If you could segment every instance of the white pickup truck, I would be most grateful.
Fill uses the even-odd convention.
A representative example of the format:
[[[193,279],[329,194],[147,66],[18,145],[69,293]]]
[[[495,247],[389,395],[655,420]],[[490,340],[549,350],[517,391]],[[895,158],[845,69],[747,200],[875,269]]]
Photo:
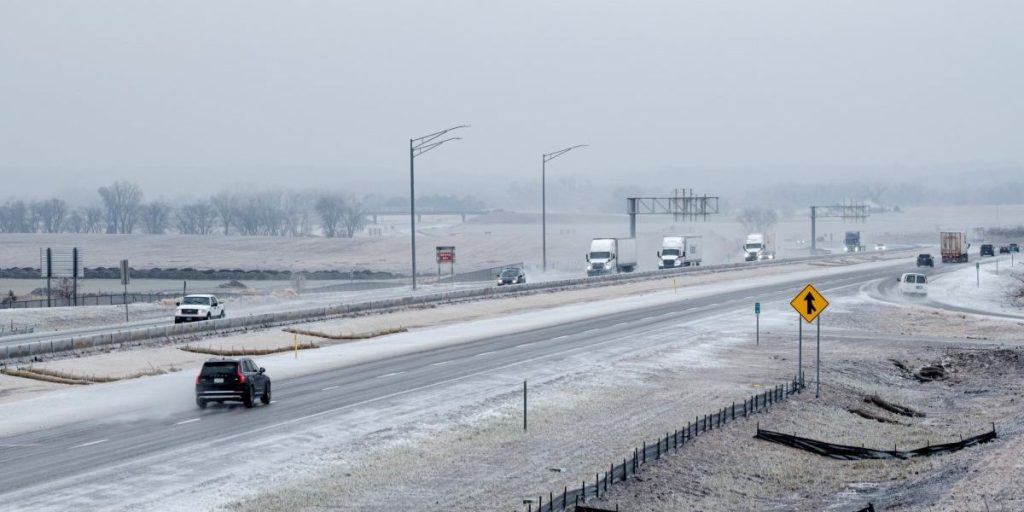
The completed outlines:
[[[178,323],[212,319],[225,317],[225,310],[222,302],[220,302],[216,296],[207,294],[186,295],[181,302],[176,303],[174,322]]]

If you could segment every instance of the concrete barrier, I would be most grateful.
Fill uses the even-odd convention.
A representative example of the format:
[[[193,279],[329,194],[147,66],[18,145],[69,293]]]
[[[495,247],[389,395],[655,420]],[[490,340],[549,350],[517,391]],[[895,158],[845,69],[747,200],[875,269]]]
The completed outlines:
[[[826,261],[849,257],[845,254],[777,260],[679,268],[559,280],[502,287],[494,287],[449,291],[413,296],[374,300],[360,303],[336,305],[205,321],[136,329],[116,332],[39,341],[4,346],[4,358],[8,360],[111,345],[152,340],[206,332],[231,331],[247,328],[263,328],[324,319],[358,313],[421,305],[450,303],[471,299],[529,294],[536,291],[612,285],[623,282],[661,279],[678,275],[725,272],[740,269],[797,264],[815,261]]]

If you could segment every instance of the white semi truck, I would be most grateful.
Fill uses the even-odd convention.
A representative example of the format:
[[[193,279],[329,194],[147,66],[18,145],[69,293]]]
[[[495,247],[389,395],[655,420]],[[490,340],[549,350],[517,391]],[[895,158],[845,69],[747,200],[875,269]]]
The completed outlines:
[[[751,261],[772,260],[775,256],[774,240],[770,234],[757,233],[753,233],[747,235],[743,248],[745,261]]]
[[[661,249],[657,254],[659,261],[659,268],[663,269],[692,266],[699,266],[702,260],[702,238],[699,236],[669,236],[663,237]]]
[[[636,240],[632,238],[596,238],[591,241],[590,251],[586,257],[588,264],[586,268],[588,276],[626,272],[632,272],[637,266]]]

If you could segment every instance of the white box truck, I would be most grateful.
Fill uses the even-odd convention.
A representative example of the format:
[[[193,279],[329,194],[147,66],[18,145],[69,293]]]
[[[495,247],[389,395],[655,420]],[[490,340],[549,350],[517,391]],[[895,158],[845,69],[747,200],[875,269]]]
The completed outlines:
[[[745,261],[751,261],[772,260],[775,256],[773,238],[770,234],[754,233],[747,235],[743,248]]]
[[[661,249],[657,254],[659,261],[659,268],[662,269],[692,266],[699,266],[702,260],[702,237],[690,235],[688,236],[669,236],[663,237]]]
[[[590,252],[586,255],[587,267],[587,275],[591,276],[603,274],[612,274],[622,272],[632,272],[637,266],[636,240],[632,238],[596,238],[591,241]]]

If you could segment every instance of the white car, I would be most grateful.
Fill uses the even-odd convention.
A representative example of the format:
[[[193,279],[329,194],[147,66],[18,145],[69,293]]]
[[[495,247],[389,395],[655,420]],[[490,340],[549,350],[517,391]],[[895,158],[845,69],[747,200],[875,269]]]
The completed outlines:
[[[886,249],[886,245],[883,243],[876,243],[875,246],[875,250],[878,251],[885,251]]]
[[[926,296],[928,288],[927,279],[927,275],[916,273],[904,273],[898,279],[898,290],[901,295],[915,295]]]
[[[173,322],[178,323],[203,320],[208,320],[216,318],[225,318],[225,310],[223,305],[216,296],[207,294],[186,295],[182,301],[177,303]]]

